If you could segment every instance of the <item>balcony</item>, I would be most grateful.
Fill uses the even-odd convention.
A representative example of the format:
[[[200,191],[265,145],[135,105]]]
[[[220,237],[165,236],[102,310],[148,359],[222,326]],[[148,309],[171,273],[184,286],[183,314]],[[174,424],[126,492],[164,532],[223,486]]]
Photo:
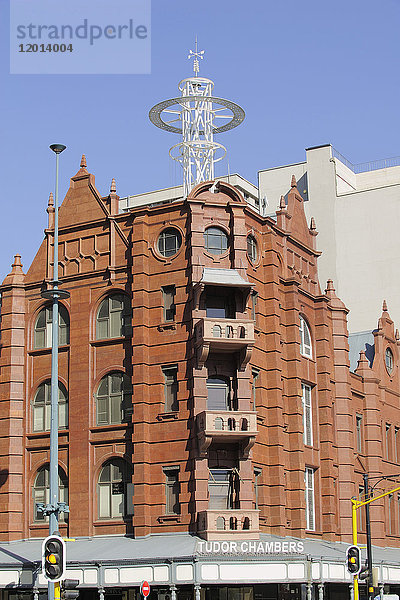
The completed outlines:
[[[199,449],[200,455],[204,457],[207,453],[208,448],[213,441],[217,442],[240,443],[243,458],[248,458],[249,452],[254,444],[257,433],[257,413],[254,411],[203,411],[197,415],[197,432],[199,443]]]
[[[206,540],[250,540],[259,539],[259,510],[231,509],[222,510],[210,509],[198,513],[198,535]]]
[[[227,319],[203,318],[198,321],[195,326],[195,345],[197,353],[197,360],[199,368],[203,367],[208,357],[210,351],[226,353],[233,352],[239,352],[239,370],[243,372],[251,357],[252,348],[255,342],[254,333],[254,321],[246,319]]]

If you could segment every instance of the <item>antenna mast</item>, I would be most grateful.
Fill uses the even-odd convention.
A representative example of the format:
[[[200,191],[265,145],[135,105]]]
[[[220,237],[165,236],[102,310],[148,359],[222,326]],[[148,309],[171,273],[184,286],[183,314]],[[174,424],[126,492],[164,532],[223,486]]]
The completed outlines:
[[[182,96],[160,102],[149,111],[149,118],[153,124],[165,130],[182,135],[182,141],[170,148],[169,155],[175,160],[181,163],[184,173],[184,198],[188,195],[193,187],[202,181],[214,180],[214,164],[224,158],[226,154],[226,147],[214,141],[214,134],[224,132],[236,127],[244,120],[245,114],[243,109],[238,105],[228,100],[212,96],[214,84],[210,79],[199,77],[199,64],[204,55],[204,50],[198,51],[196,37],[195,50],[190,50],[188,59],[193,59],[193,66],[194,76],[188,78],[181,81],[178,87]]]

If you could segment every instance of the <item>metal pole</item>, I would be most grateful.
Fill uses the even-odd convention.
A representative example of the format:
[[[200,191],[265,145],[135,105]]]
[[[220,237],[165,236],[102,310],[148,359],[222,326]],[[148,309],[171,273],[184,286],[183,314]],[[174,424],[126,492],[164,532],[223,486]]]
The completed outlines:
[[[56,507],[59,501],[58,478],[58,311],[58,298],[57,294],[53,293],[52,309],[52,344],[51,367],[51,413],[50,436],[50,496],[49,503]],[[58,190],[59,168],[59,153],[56,153],[56,176],[55,199],[54,241],[53,262],[53,292],[58,289]],[[49,516],[49,534],[52,535],[58,531],[58,511],[54,511]]]
[[[59,310],[58,301],[60,297],[68,297],[68,293],[58,289],[58,197],[59,171],[59,155],[66,147],[61,144],[54,144],[49,147],[56,155],[55,211],[54,230],[53,273],[52,290],[42,292],[42,297],[52,299],[52,339],[51,378],[51,410],[50,433],[50,453],[49,484],[50,488],[49,493],[49,500],[46,514],[49,514],[49,535],[58,533],[59,501],[58,470],[58,332],[58,319]],[[59,586],[52,581],[48,581],[48,600],[58,600],[59,596]]]
[[[372,585],[372,549],[371,536],[370,513],[370,509],[369,504],[365,504],[366,527],[367,549],[367,560],[368,576],[366,580],[367,584],[367,599],[373,600],[374,596],[374,589]],[[363,474],[364,484],[364,492],[366,500],[370,499],[369,498],[368,472]]]
[[[357,518],[356,507],[355,502],[352,501],[352,527],[353,545],[357,545]],[[355,575],[353,581],[353,594],[354,600],[359,600],[359,592],[358,575]]]

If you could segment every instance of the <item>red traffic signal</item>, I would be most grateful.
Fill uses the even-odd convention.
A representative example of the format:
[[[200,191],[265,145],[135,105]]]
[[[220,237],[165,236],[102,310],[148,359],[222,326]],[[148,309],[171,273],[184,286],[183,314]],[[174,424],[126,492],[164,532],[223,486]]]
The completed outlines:
[[[361,569],[361,559],[360,550],[358,546],[353,545],[348,547],[346,555],[346,561],[347,569],[351,574],[355,575],[359,573]]]
[[[63,576],[65,570],[66,564],[65,544],[62,538],[56,535],[52,535],[44,539],[42,546],[42,570],[44,577],[51,581],[60,581]]]

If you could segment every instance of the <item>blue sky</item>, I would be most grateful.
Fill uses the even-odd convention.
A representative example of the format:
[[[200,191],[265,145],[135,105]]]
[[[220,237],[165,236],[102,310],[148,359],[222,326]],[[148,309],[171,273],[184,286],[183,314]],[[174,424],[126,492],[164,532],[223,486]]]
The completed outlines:
[[[68,146],[60,161],[60,196],[64,196],[71,177],[78,171],[81,154],[85,152],[89,171],[94,173],[100,194],[107,194],[112,177],[116,177],[118,193],[123,196],[181,183],[181,170],[168,157],[169,147],[178,142],[178,136],[161,131],[150,123],[147,112],[155,103],[178,95],[177,82],[191,74],[191,62],[186,58],[197,34],[200,48],[206,51],[200,73],[215,80],[215,95],[236,101],[245,109],[246,119],[240,127],[217,137],[228,149],[230,170],[256,183],[257,170],[303,160],[305,147],[329,142],[354,163],[400,155],[399,129],[399,44],[400,0],[337,0],[333,3],[326,0],[250,0],[207,0],[197,3],[180,0],[152,0],[151,20],[152,58],[150,75],[9,75],[9,1],[0,0],[0,89],[2,213],[0,224],[0,280],[8,273],[14,253],[20,253],[26,271],[42,239],[47,219],[46,209],[49,192],[54,190],[54,156],[47,147],[57,141]],[[227,170],[226,160],[216,172],[223,175]],[[81,0],[89,9],[94,0]],[[67,5],[69,0],[54,0]]]

